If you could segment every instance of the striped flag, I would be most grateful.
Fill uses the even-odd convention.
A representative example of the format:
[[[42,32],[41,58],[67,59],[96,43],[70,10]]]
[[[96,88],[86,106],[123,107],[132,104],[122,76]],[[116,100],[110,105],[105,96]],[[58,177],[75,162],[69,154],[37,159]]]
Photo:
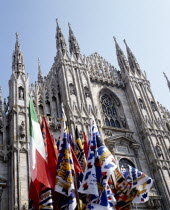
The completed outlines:
[[[41,187],[40,198],[39,209],[44,209],[48,210],[49,209],[53,209],[53,202],[52,195],[52,191],[51,189],[44,186]]]

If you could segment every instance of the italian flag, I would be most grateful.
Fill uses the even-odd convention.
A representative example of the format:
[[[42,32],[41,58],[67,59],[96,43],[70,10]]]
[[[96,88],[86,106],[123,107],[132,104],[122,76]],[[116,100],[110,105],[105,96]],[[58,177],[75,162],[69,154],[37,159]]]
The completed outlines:
[[[49,168],[46,159],[46,154],[44,142],[42,134],[36,113],[33,103],[33,101],[34,100],[30,99],[29,108],[30,129],[30,169],[31,181],[34,182],[38,182],[46,186],[47,187],[51,188],[51,178],[49,172]]]

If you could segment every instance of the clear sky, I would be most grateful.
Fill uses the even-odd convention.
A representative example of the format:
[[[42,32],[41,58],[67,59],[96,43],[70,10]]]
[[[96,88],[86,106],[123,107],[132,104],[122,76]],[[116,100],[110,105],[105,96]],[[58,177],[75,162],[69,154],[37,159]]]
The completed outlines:
[[[6,0],[1,2],[0,7],[0,24],[1,28],[0,39],[0,85],[2,86],[4,96],[8,96],[8,83],[12,70],[12,53],[14,49],[15,41],[15,32],[18,32],[22,51],[24,55],[25,63],[25,71],[30,74],[30,82],[37,80],[37,72],[38,68],[37,60],[40,56],[43,74],[46,75],[52,65],[56,50],[55,34],[56,26],[55,19],[58,18],[60,26],[65,36],[66,41],[68,41],[68,22],[70,22],[79,43],[82,54],[88,55],[97,52],[117,68],[117,63],[114,43],[112,36],[116,36],[117,40],[125,53],[125,48],[123,40],[125,38],[132,51],[133,51],[142,69],[146,71],[151,84],[152,90],[157,101],[158,101],[170,110],[170,94],[163,74],[163,70],[170,79],[170,0],[79,0]]]

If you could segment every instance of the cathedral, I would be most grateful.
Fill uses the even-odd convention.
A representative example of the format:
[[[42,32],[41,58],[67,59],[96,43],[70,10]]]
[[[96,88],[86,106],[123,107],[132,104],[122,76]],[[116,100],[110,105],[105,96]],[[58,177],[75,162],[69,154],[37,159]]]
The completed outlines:
[[[67,118],[68,125],[73,135],[77,125],[81,136],[83,131],[88,135],[90,128],[90,120],[94,115],[101,137],[114,156],[119,166],[123,165],[128,171],[128,165],[134,166],[154,179],[154,183],[149,196],[149,201],[143,204],[133,204],[131,209],[157,209],[166,210],[170,209],[170,114],[168,110],[159,103],[155,101],[146,73],[142,71],[134,55],[125,40],[127,57],[121,49],[115,38],[114,39],[119,69],[116,68],[97,53],[87,56],[82,55],[76,38],[70,25],[69,26],[69,50],[60,27],[57,21],[56,36],[56,45],[57,51],[51,68],[47,76],[43,76],[41,68],[40,60],[38,60],[37,80],[34,84],[29,85],[29,75],[25,72],[24,59],[17,32],[15,47],[12,57],[12,72],[9,81],[9,96],[6,101],[2,99],[2,90],[0,90],[0,210],[21,210],[28,209],[28,195],[30,179],[29,174],[29,115],[28,111],[29,99],[29,94],[33,99],[35,108],[40,121],[42,116],[46,116],[51,132],[56,139],[60,135],[61,121],[61,103],[63,103]],[[166,76],[166,78],[170,89],[170,82]]]

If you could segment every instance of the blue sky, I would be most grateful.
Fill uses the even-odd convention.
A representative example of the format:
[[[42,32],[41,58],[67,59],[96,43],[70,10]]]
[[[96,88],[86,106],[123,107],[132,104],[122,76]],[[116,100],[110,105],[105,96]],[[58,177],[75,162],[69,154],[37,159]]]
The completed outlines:
[[[46,75],[51,67],[56,51],[55,33],[56,27],[55,19],[57,18],[67,41],[68,41],[68,22],[70,22],[79,43],[82,54],[88,55],[97,52],[116,67],[118,66],[117,63],[114,43],[112,37],[116,36],[117,40],[124,51],[126,50],[123,41],[124,37],[136,56],[142,69],[146,71],[151,84],[152,90],[156,99],[170,110],[170,94],[163,73],[164,70],[170,80],[170,0],[119,0],[26,0],[14,0],[12,1],[7,0],[1,1],[0,10],[0,23],[1,27],[0,44],[0,85],[2,86],[4,96],[8,96],[8,83],[12,70],[12,53],[14,49],[15,41],[15,32],[19,32],[19,37],[25,61],[25,71],[30,74],[30,82],[37,80],[37,60],[40,56],[43,74]]]

